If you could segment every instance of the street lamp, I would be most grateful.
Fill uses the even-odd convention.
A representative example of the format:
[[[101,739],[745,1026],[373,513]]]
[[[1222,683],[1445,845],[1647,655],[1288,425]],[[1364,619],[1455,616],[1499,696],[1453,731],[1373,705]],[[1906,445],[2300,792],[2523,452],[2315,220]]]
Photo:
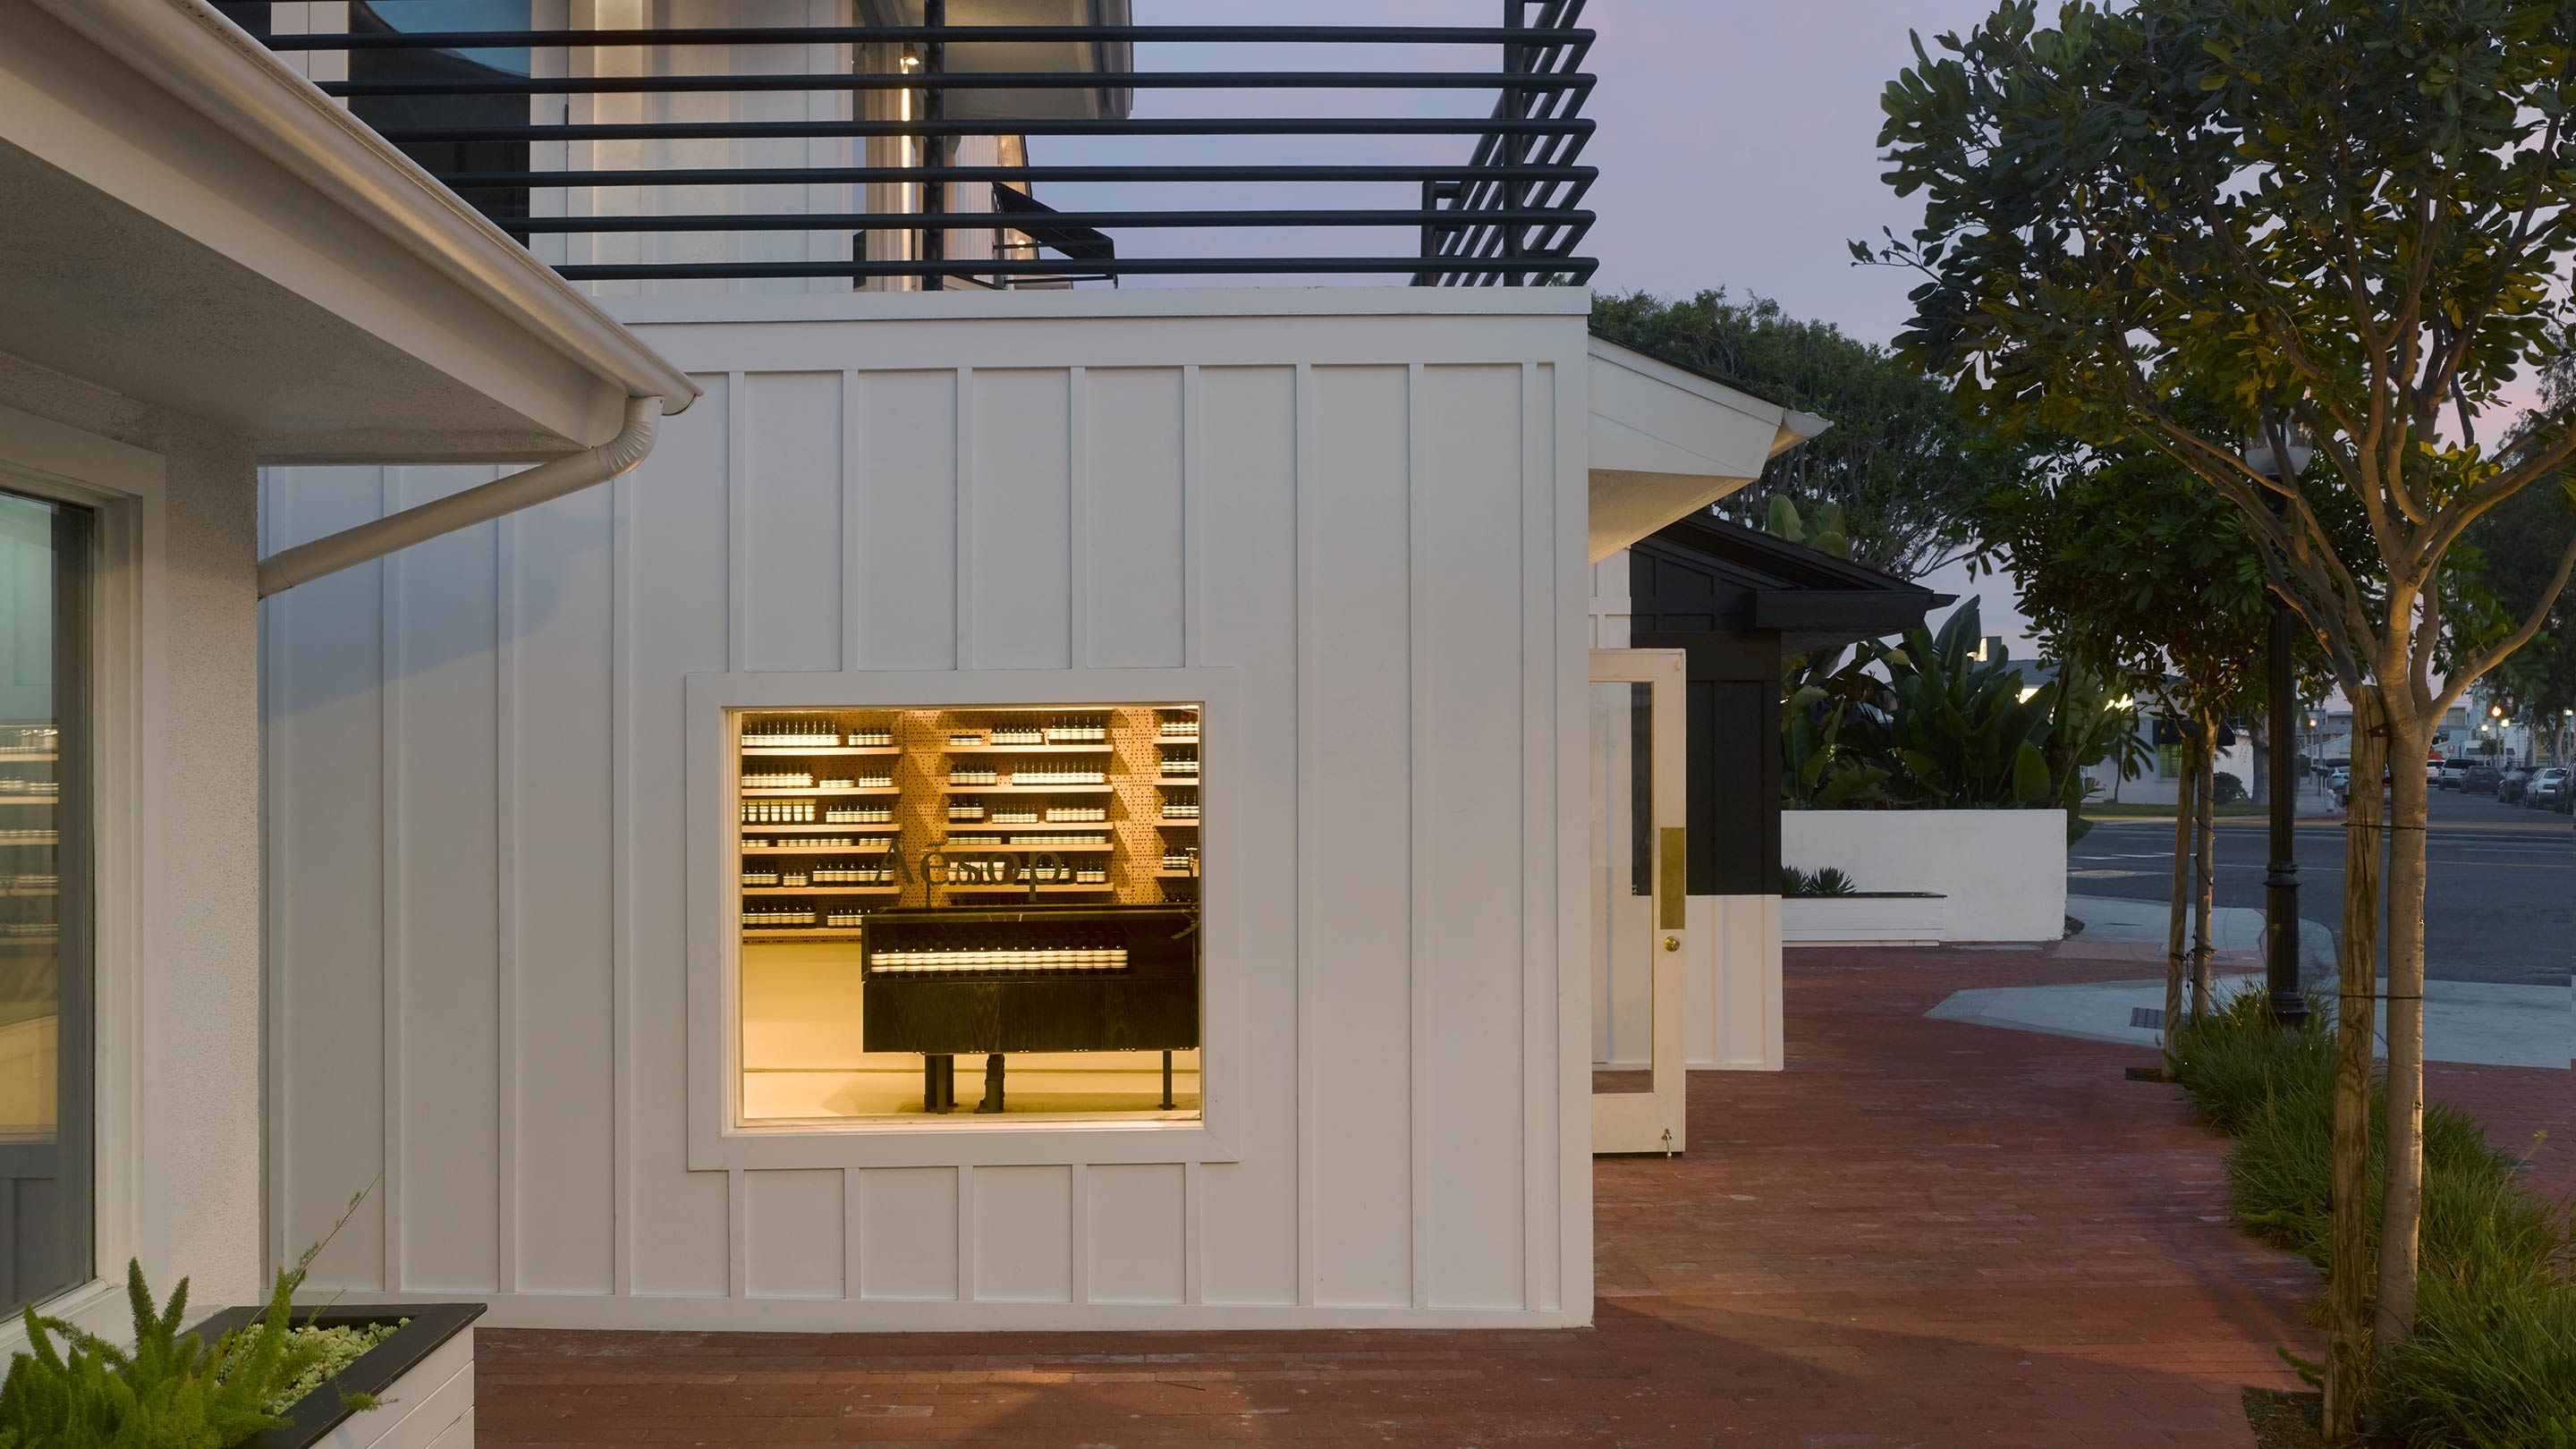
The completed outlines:
[[[2281,747],[2299,710],[2295,687],[2294,651],[2297,617],[2288,600],[2276,592],[2268,637],[2267,708],[2272,749],[2269,760],[2269,858],[2265,880],[2267,1009],[2272,1022],[2290,1030],[2304,1026],[2309,1014],[2300,976],[2298,887],[2294,829],[2294,795],[2289,752]],[[2286,424],[2248,440],[2244,456],[2249,469],[2266,478],[2292,483],[2314,451]],[[2276,493],[2272,499],[2275,512],[2286,516],[2287,498]],[[2283,442],[2276,456],[2275,437]]]

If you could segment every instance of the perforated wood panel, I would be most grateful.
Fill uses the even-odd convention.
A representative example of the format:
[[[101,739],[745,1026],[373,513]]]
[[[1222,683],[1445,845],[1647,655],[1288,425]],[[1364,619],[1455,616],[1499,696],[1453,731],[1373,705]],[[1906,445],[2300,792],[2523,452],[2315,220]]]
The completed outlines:
[[[814,911],[816,937],[853,937],[862,923],[832,924],[831,914],[895,906],[991,906],[1036,900],[1144,905],[1191,899],[1195,893],[1197,869],[1199,822],[1165,814],[1167,803],[1200,802],[1194,773],[1165,765],[1199,757],[1196,733],[1166,736],[1166,720],[1196,728],[1197,706],[1147,704],[1053,709],[790,709],[742,714],[737,817],[769,807],[811,808],[812,822],[740,818],[746,913],[766,907]],[[1045,729],[1049,723],[1103,726],[1106,737],[1097,750],[1078,742],[1030,749],[993,743],[1003,730]],[[1011,875],[1024,866],[1034,871],[1103,869],[1106,881],[1049,880],[1035,893],[976,877],[995,869]],[[890,868],[887,882],[822,882],[811,879],[817,864]],[[1019,783],[1028,770],[1102,775],[1103,783],[1052,789]],[[803,927],[745,920],[755,939],[792,941]],[[783,743],[779,730],[815,726],[839,744]],[[845,778],[862,791],[882,777],[896,794],[836,794],[822,782]],[[991,770],[993,787],[952,786],[955,771]],[[889,812],[891,821],[831,819],[836,810]],[[1102,820],[1049,818],[1058,811],[1103,810]],[[1106,835],[1106,851],[1093,843],[1024,838]],[[892,738],[891,746],[851,745],[877,732]],[[1189,864],[1166,867],[1167,852],[1186,852]],[[802,870],[809,892],[798,896],[791,878]],[[951,816],[959,805],[982,812],[980,818]],[[803,783],[770,784],[771,776],[804,777]],[[846,849],[818,843],[847,839]]]

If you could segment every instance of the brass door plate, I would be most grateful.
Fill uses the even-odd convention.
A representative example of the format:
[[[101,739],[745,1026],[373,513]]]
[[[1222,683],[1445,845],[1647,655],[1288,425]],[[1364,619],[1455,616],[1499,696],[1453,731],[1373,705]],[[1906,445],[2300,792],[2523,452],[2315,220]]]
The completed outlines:
[[[1659,928],[1667,930],[1680,930],[1686,926],[1686,828],[1665,827],[1660,831],[1659,870]]]

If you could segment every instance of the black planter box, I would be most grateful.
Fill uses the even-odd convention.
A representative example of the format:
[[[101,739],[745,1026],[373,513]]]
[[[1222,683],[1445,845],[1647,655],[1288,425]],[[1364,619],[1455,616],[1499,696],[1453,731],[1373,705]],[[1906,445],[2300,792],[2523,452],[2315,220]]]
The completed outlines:
[[[406,1305],[368,1304],[318,1309],[298,1307],[291,1322],[322,1327],[363,1326],[410,1320],[384,1340],[287,1410],[286,1423],[245,1440],[244,1449],[309,1449],[354,1415],[341,1402],[347,1394],[381,1394],[485,1312],[487,1304],[471,1302]],[[210,1345],[222,1333],[256,1323],[265,1307],[233,1307],[218,1312],[191,1328]],[[390,1402],[367,1413],[397,1413],[400,1407]]]

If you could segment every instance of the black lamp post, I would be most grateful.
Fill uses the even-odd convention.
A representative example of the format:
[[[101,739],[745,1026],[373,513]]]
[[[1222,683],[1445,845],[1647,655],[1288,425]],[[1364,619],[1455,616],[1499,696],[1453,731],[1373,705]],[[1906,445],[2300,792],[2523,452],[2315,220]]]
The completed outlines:
[[[2269,821],[2269,858],[2265,880],[2267,1009],[2271,1021],[2284,1028],[2299,1029],[2310,1015],[2302,985],[2299,958],[2299,890],[2294,838],[2295,800],[2290,742],[2295,739],[2299,707],[2296,695],[2294,649],[2299,620],[2288,601],[2275,594],[2269,630],[2267,670],[2270,755],[2268,761]],[[2245,454],[2250,468],[2268,478],[2294,478],[2312,451],[2283,428],[2286,458],[2276,457],[2271,436],[2251,440]],[[2274,497],[2275,511],[2286,511],[2286,498]],[[2375,787],[2355,780],[2354,789]]]

